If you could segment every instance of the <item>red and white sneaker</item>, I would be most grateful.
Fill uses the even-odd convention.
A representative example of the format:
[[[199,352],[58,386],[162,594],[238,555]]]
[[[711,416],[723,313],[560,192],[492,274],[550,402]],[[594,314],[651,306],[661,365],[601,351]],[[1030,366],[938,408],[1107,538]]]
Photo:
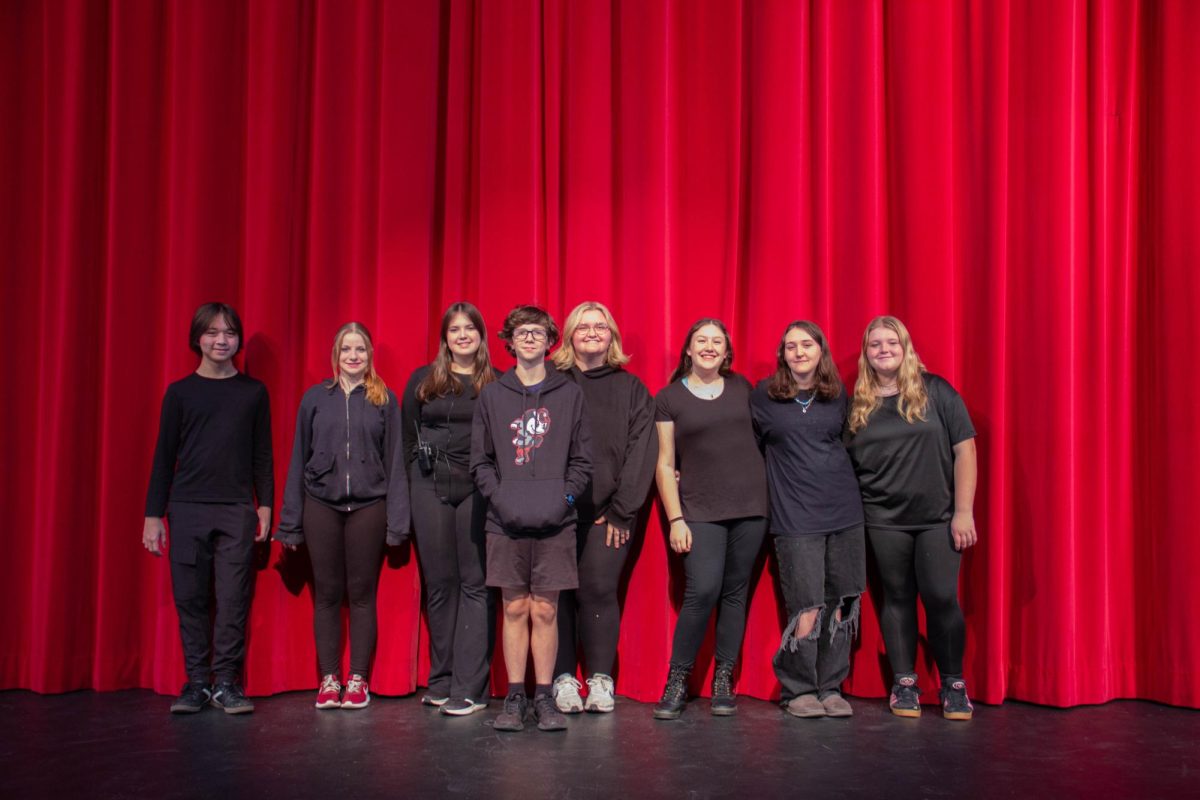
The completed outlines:
[[[329,674],[324,677],[321,684],[315,706],[318,709],[325,709],[342,707],[341,694],[342,687],[338,678],[334,674]]]
[[[360,675],[352,673],[347,682],[344,697],[341,704],[342,708],[356,709],[366,707],[370,701],[370,696],[366,680]]]

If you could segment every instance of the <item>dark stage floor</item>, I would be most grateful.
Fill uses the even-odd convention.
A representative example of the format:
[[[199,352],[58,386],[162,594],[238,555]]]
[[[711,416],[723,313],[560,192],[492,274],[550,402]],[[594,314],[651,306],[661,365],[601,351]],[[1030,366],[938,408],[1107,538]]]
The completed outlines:
[[[510,798],[741,797],[755,799],[788,795],[803,797],[1185,797],[1200,792],[1200,712],[1129,701],[1063,711],[1011,702],[1001,707],[978,707],[972,723],[948,723],[930,706],[920,720],[895,719],[880,700],[853,700],[857,716],[847,720],[798,720],[766,701],[742,700],[736,718],[713,718],[705,701],[694,701],[679,722],[653,721],[649,706],[619,699],[615,714],[574,716],[566,733],[496,733],[489,727],[501,701],[480,715],[452,720],[418,704],[416,698],[378,698],[365,711],[315,711],[308,691],[257,700],[257,713],[236,718],[211,708],[183,718],[166,713],[170,699],[144,691],[45,696],[11,690],[0,694],[0,797],[260,798],[289,797],[481,797]]]

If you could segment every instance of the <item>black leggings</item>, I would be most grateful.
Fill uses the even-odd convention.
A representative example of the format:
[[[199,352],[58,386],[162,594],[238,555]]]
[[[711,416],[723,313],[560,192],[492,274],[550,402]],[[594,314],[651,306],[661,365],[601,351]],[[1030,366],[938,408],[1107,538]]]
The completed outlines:
[[[882,581],[884,592],[880,625],[890,664],[894,673],[914,672],[918,634],[916,600],[919,593],[926,612],[929,645],[941,676],[961,675],[965,638],[965,625],[957,596],[961,554],[955,550],[948,523],[936,527],[919,530],[895,530],[868,528],[868,535]]]
[[[767,520],[763,516],[717,522],[687,522],[692,534],[692,550],[683,556],[686,582],[684,599],[675,628],[670,666],[690,669],[703,642],[713,609],[719,604],[716,626],[716,659],[718,663],[734,664],[740,651],[746,623],[749,580],[767,529]]]
[[[495,622],[494,599],[485,582],[486,549],[484,527],[486,504],[479,492],[473,491],[465,496],[443,496],[432,478],[414,474],[411,483],[411,503],[420,567],[425,590],[430,652],[429,691],[434,695],[480,700],[487,697]]]
[[[579,586],[577,590],[560,592],[557,618],[559,643],[554,675],[566,673],[574,676],[577,668],[576,619],[578,615],[578,630],[588,677],[597,674],[612,675],[619,638],[620,610],[618,599],[619,581],[631,547],[629,541],[617,549],[606,545],[607,523],[593,525],[578,534],[579,556],[578,572]]]
[[[303,527],[314,576],[314,628],[319,666],[322,675],[340,675],[342,632],[342,600],[348,593],[350,610],[350,673],[367,677],[374,652],[377,635],[376,598],[386,534],[386,502],[380,501],[352,512],[338,511],[306,496],[304,502]]]

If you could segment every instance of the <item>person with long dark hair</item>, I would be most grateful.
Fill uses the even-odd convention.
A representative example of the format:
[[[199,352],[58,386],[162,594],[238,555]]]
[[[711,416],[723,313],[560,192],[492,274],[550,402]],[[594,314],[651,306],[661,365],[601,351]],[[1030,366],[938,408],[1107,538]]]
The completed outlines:
[[[265,385],[237,370],[233,360],[243,342],[243,327],[237,312],[228,304],[212,302],[199,306],[190,325],[189,347],[201,360],[193,373],[169,385],[165,392],[145,509],[142,544],[155,557],[167,550],[188,680],[171,708],[172,713],[197,713],[208,703],[232,714],[252,712],[255,705],[245,696],[241,683],[246,651],[246,625],[250,606],[255,542],[265,541],[270,531],[274,488],[269,399]],[[168,547],[165,516],[171,528]]]
[[[653,425],[653,401],[643,382],[623,368],[629,360],[623,349],[620,331],[609,309],[600,302],[590,301],[578,305],[566,318],[562,345],[552,358],[556,367],[583,389],[586,417],[592,436],[592,479],[576,504],[578,514],[577,543],[579,588],[560,592],[558,615],[559,642],[554,691],[556,707],[564,713],[611,712],[614,708],[613,670],[619,636],[620,614],[618,587],[630,548],[629,541],[652,479],[658,446]],[[584,656],[588,689],[586,701],[579,695],[581,685],[577,679],[577,629]]]
[[[667,682],[653,715],[660,719],[678,719],[686,704],[688,679],[714,609],[719,605],[716,628],[716,663],[712,686],[711,713],[722,717],[736,713],[733,674],[745,630],[749,581],[767,526],[768,499],[763,458],[756,444],[750,408],[751,383],[731,370],[734,355],[732,343],[723,322],[708,318],[695,322],[685,338],[678,366],[656,398],[656,423],[659,445],[656,473],[658,489],[668,519],[670,548],[683,557],[686,583],[683,603],[676,623]]]
[[[858,375],[848,421],[848,449],[860,485],[868,535],[884,589],[880,625],[894,679],[889,701],[893,714],[912,718],[921,714],[920,693],[914,669],[918,634],[916,599],[920,596],[926,612],[929,644],[941,677],[940,699],[946,719],[969,720],[973,713],[963,674],[965,624],[957,597],[961,552],[978,541],[973,506],[977,477],[975,431],[962,398],[946,380],[925,370],[904,324],[893,316],[880,316],[872,320],[863,334]]]
[[[852,716],[852,709],[839,690],[848,673],[851,641],[858,627],[861,594],[865,587],[865,540],[862,505],[854,472],[842,440],[848,403],[824,333],[814,322],[796,320],[785,329],[776,354],[777,371],[759,384],[752,396],[752,414],[764,448],[770,500],[770,526],[778,562],[781,588],[789,620],[773,662],[788,713],[803,718]]]
[[[580,388],[544,363],[547,351],[558,339],[558,329],[549,313],[535,306],[523,305],[510,311],[499,334],[518,363],[483,389],[476,407],[472,436],[472,475],[487,500],[487,584],[501,589],[503,608],[503,647],[508,686],[502,713],[494,720],[494,731],[522,731],[529,706],[524,685],[528,660],[532,653],[536,685],[533,709],[540,731],[566,730],[566,718],[556,709],[551,691],[558,643],[556,616],[559,591],[578,587],[575,540],[576,500],[585,490],[591,473],[589,435],[583,412],[584,398]]]
[[[414,530],[424,588],[430,645],[430,674],[423,704],[440,707],[442,715],[465,716],[487,707],[494,626],[494,603],[485,579],[486,550],[484,529],[485,503],[470,474],[471,431],[476,401],[482,388],[497,378],[489,357],[484,320],[475,305],[461,301],[450,306],[442,317],[437,355],[432,363],[415,370],[402,395],[403,439],[409,477]]]
[[[301,399],[277,538],[290,550],[305,541],[310,556],[314,582],[314,629],[321,680],[316,708],[365,708],[370,702],[368,679],[377,637],[376,595],[385,544],[400,545],[410,533],[409,495],[402,448],[401,415],[398,400],[375,371],[373,339],[364,324],[350,321],[337,330],[332,351],[333,378],[312,386]],[[342,601],[349,596],[350,671],[344,688],[341,681],[342,635]]]

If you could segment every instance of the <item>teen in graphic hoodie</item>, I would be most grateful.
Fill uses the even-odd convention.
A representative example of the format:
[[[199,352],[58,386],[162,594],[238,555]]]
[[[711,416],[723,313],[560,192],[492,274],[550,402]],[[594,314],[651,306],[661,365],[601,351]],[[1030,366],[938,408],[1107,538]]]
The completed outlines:
[[[590,477],[589,435],[583,412],[584,397],[578,386],[545,364],[546,351],[558,340],[558,330],[550,314],[534,306],[519,306],[510,312],[499,334],[518,363],[498,380],[483,387],[476,404],[472,433],[471,471],[479,491],[489,500],[485,529],[487,533],[487,585],[500,588],[504,606],[503,627],[504,657],[509,686],[502,713],[494,722],[494,731],[521,731],[529,707],[524,688],[527,660],[532,651],[537,688],[533,704],[539,730],[565,730],[567,721],[555,707],[550,690],[558,644],[556,617],[559,591],[578,586],[575,539],[575,499],[585,491]]]

